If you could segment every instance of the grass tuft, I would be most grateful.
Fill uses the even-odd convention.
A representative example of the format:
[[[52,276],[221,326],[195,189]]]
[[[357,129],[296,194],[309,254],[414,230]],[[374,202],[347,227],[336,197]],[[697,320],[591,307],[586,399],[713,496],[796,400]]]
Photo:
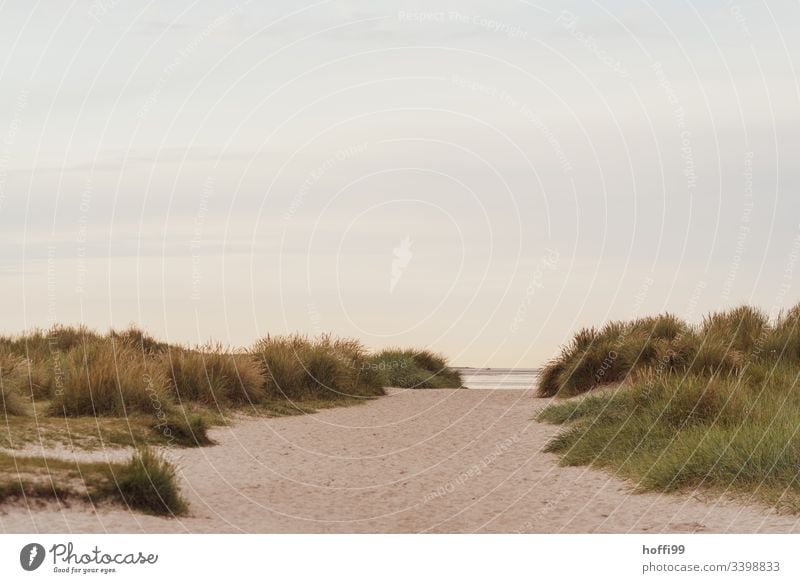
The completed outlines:
[[[148,448],[140,448],[129,462],[117,468],[111,468],[112,479],[109,486],[109,495],[118,497],[131,508],[151,514],[177,516],[187,513],[188,505],[180,493],[175,468],[161,455]]]
[[[268,399],[313,400],[338,400],[378,396],[384,394],[381,375],[365,366],[367,359],[366,349],[356,340],[336,338],[326,335],[312,339],[298,335],[279,337],[266,337],[256,343],[251,352],[261,360],[266,380],[265,387]]]
[[[168,445],[177,445],[185,447],[195,447],[211,445],[214,443],[207,434],[212,424],[205,415],[194,413],[188,413],[179,409],[167,411],[164,415],[155,418],[150,424],[151,430],[162,438],[161,440]]]
[[[226,405],[251,405],[264,400],[266,379],[257,359],[250,355],[226,352],[218,345],[209,345],[196,350],[174,349],[166,353],[163,358],[169,374],[170,386],[179,402],[194,401],[210,406],[222,407]]]
[[[22,416],[30,414],[22,396],[24,389],[28,383],[28,361],[24,358],[7,355],[0,355],[0,413],[4,416]]]
[[[167,393],[167,377],[163,369],[126,344],[109,341],[98,341],[81,347],[71,349],[63,358],[63,368],[51,404],[53,414],[69,416],[113,416],[124,417],[133,413],[153,413],[155,402],[168,404],[172,401]]]

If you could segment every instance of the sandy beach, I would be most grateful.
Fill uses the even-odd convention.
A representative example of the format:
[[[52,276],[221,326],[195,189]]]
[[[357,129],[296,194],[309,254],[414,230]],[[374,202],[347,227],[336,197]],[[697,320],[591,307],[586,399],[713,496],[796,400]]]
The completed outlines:
[[[472,533],[479,532],[518,533],[800,532],[800,517],[776,514],[758,505],[726,499],[707,499],[703,496],[634,494],[631,484],[599,470],[559,466],[557,456],[541,452],[544,444],[559,428],[533,421],[537,411],[547,403],[526,390],[390,390],[388,395],[361,406],[326,410],[313,415],[268,419],[247,418],[211,432],[217,446],[166,452],[178,467],[182,490],[191,505],[188,517],[164,519],[113,508],[94,509],[80,504],[26,508],[8,505],[0,509],[0,531],[9,533],[30,532],[239,532]]]

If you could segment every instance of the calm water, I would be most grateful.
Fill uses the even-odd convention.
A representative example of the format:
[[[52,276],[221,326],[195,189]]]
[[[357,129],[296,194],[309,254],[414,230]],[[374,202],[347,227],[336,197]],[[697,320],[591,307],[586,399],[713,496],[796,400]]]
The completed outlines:
[[[471,389],[528,389],[535,388],[539,374],[539,369],[534,369],[468,368],[458,368],[462,375],[464,385]]]

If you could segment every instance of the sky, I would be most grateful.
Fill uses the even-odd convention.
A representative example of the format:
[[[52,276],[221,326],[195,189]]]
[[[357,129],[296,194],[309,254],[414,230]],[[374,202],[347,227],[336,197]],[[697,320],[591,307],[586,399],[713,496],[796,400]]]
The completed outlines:
[[[266,334],[331,332],[359,338],[371,349],[401,345],[433,348],[461,366],[536,367],[548,360],[583,326],[669,311],[695,322],[709,312],[749,302],[774,315],[800,301],[800,2],[478,1],[158,2],[11,0],[0,4],[0,285],[3,309],[0,331],[10,333],[57,323],[84,323],[99,330],[136,324],[169,341],[244,346]]]

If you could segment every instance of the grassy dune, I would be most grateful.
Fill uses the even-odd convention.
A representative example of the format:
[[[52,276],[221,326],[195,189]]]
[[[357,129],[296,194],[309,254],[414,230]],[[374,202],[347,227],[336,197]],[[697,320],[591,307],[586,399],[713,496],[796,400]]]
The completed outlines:
[[[378,375],[382,384],[386,386],[405,388],[460,388],[463,383],[459,372],[449,368],[444,357],[424,349],[415,350],[409,349],[392,348],[381,351],[368,359],[366,367]]]
[[[58,497],[81,496],[91,500],[112,498],[151,512],[176,515],[184,509],[177,492],[167,492],[175,484],[173,468],[144,447],[150,446],[201,446],[211,444],[207,431],[212,425],[225,423],[232,413],[274,416],[310,413],[322,408],[361,403],[384,393],[383,386],[460,386],[460,381],[442,358],[424,351],[400,351],[371,355],[358,341],[325,335],[313,339],[297,335],[263,338],[249,348],[227,349],[215,344],[193,347],[165,343],[134,327],[102,334],[83,327],[60,326],[12,337],[0,337],[0,418],[6,429],[0,433],[0,446],[12,450],[30,444],[67,445],[89,449],[111,446],[131,446],[139,451],[127,467],[99,467],[86,463],[85,474],[94,485],[77,488],[54,486],[33,472],[37,479],[20,482],[9,467],[36,465],[34,460],[5,455],[5,463],[0,463],[0,499],[23,496]],[[400,357],[408,366],[409,380],[397,385],[383,361]],[[58,484],[70,484],[69,469],[55,459],[45,466],[67,477]],[[104,488],[112,480],[120,495],[110,496]]]
[[[545,370],[539,389],[542,396],[584,396],[551,404],[539,415],[542,420],[566,425],[566,429],[547,445],[547,450],[561,454],[566,465],[592,465],[609,469],[635,481],[639,489],[661,491],[704,489],[755,498],[776,507],[800,510],[800,305],[772,321],[755,308],[745,307],[707,316],[699,326],[690,326],[670,316],[607,325],[599,330],[583,330]],[[595,393],[591,390],[621,382],[620,388]]]
[[[367,351],[358,340],[335,338],[326,334],[312,340],[296,335],[285,337],[269,337],[259,340],[251,351],[262,363],[265,376],[264,394],[270,399],[350,401],[384,395],[382,378],[367,367]]]

